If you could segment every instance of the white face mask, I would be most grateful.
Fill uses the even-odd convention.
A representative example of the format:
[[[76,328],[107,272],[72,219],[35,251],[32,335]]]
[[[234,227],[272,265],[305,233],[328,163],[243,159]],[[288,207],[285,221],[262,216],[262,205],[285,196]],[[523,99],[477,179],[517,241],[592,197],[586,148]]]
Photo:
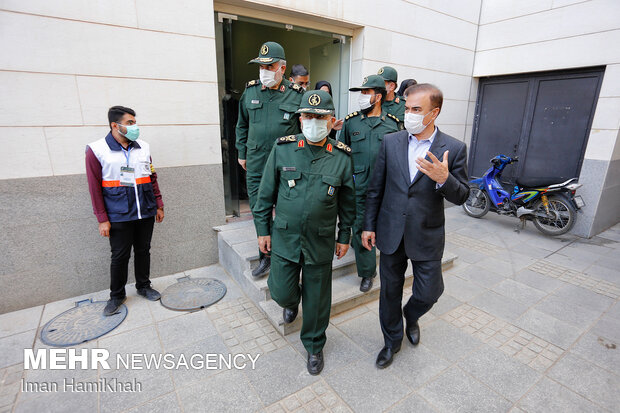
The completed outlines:
[[[424,119],[430,112],[425,115],[410,113],[405,113],[404,125],[406,129],[410,134],[415,135],[420,133],[425,130],[430,123],[424,125]]]
[[[325,138],[326,138],[329,132],[327,125],[328,121],[327,119],[318,119],[315,118],[311,119],[303,119],[302,124],[302,132],[308,141],[314,143],[319,142]]]
[[[260,69],[259,74],[259,76],[261,83],[267,87],[271,87],[276,85],[278,82],[276,78],[276,72],[278,71],[272,71],[264,69]]]
[[[359,99],[359,105],[361,110],[364,110],[369,108],[373,105],[371,103],[372,95],[368,94],[360,94]]]

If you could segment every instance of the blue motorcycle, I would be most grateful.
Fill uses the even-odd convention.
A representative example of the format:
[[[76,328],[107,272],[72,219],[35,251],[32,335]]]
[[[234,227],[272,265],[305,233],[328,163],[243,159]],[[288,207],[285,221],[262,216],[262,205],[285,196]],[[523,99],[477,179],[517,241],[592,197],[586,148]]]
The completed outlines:
[[[490,209],[501,215],[515,216],[521,220],[520,228],[524,228],[527,220],[532,220],[537,229],[547,235],[557,236],[568,232],[575,224],[576,212],[585,205],[581,196],[575,194],[577,189],[583,185],[577,182],[577,178],[573,178],[561,183],[554,183],[547,179],[516,179],[516,184],[510,193],[504,189],[499,180],[505,167],[518,161],[517,157],[513,158],[503,155],[499,155],[490,160],[492,165],[481,178],[471,180],[469,198],[463,205],[465,212],[472,217],[479,218],[483,217]]]

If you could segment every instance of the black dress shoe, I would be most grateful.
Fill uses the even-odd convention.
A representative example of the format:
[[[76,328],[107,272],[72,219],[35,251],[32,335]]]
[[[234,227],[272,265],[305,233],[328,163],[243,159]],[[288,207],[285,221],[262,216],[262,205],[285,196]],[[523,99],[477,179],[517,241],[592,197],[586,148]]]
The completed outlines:
[[[292,309],[286,308],[283,309],[283,318],[285,323],[291,323],[296,319],[298,312],[298,307],[296,307]]]
[[[373,277],[364,277],[366,278],[362,278],[360,286],[360,291],[363,292],[367,292],[372,288],[373,284]]]
[[[110,298],[107,303],[103,311],[103,312],[105,316],[110,316],[116,314],[119,310],[121,306],[124,302],[126,298]]]
[[[156,290],[149,286],[149,287],[142,288],[137,290],[137,293],[147,299],[151,301],[156,301],[160,299],[161,297],[160,293]]]
[[[400,343],[398,346],[393,348],[385,346],[379,353],[376,360],[376,366],[381,369],[388,367],[392,363],[394,354],[395,354],[401,349]]]
[[[270,270],[271,262],[270,257],[265,256],[260,260],[259,264],[252,272],[252,276],[255,278],[259,278],[264,276],[268,274]]]
[[[312,354],[308,353],[307,367],[308,371],[311,375],[316,375],[320,374],[324,366],[324,360],[322,351],[318,352],[320,353]]]
[[[411,344],[415,345],[419,344],[420,338],[420,330],[419,325],[417,320],[412,324],[411,325],[408,321],[405,329],[405,333],[408,339],[411,343]]]

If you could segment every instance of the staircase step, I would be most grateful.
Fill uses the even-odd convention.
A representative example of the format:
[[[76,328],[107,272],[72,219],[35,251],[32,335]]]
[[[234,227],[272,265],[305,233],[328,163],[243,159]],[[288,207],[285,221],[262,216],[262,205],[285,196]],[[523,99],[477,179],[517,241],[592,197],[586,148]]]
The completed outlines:
[[[332,281],[332,294],[331,317],[348,310],[375,300],[379,297],[380,289],[380,282],[379,277],[375,278],[373,287],[369,292],[363,293],[359,290],[360,278],[352,274],[345,277],[341,277]],[[266,315],[271,324],[283,335],[287,335],[300,330],[303,316],[301,307],[295,321],[289,324],[285,324],[282,317],[282,309],[277,303],[272,300],[259,301],[259,306]],[[442,266],[443,270],[450,268],[453,264],[457,256],[449,252],[445,252],[442,261]],[[410,264],[405,274],[405,288],[411,287],[413,280],[413,276]]]

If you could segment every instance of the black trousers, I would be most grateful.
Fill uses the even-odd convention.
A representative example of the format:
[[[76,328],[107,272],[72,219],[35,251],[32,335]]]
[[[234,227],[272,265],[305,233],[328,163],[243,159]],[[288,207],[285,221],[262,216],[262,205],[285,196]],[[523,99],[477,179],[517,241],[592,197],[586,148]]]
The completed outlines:
[[[403,336],[403,315],[409,324],[415,323],[422,315],[429,311],[444,291],[441,266],[441,260],[431,261],[412,261],[414,279],[412,289],[412,295],[401,311],[402,297],[408,258],[406,254],[403,240],[394,254],[380,254],[380,278],[381,284],[379,313],[381,328],[384,336],[385,346],[390,347],[396,347],[401,343]]]
[[[112,222],[110,232],[111,260],[110,273],[111,271],[110,297],[123,299],[126,295],[125,288],[128,276],[128,264],[132,247],[134,251],[134,264],[136,283],[136,288],[139,289],[150,286],[150,247],[155,217],[138,220],[123,222]]]

